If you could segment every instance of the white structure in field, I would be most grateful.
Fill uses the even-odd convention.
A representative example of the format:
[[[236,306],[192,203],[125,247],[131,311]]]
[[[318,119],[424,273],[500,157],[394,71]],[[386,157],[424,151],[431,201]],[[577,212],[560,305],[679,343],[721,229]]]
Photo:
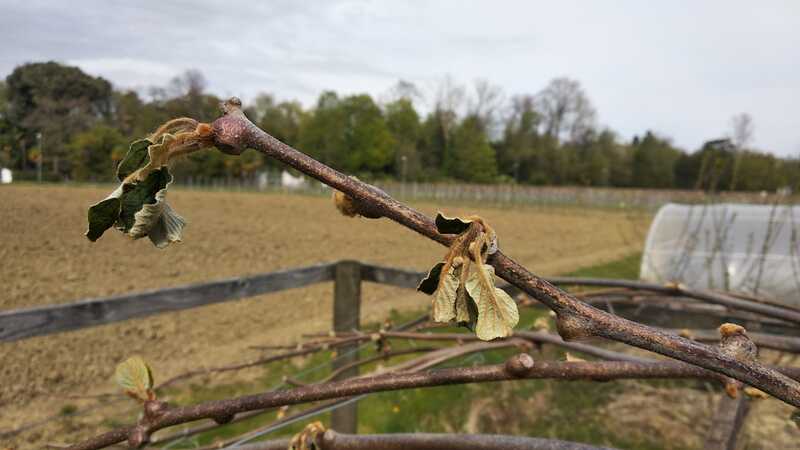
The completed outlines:
[[[281,174],[281,186],[285,188],[292,189],[302,188],[305,183],[305,180],[303,176],[298,176],[296,177],[287,171],[283,170]]]
[[[642,259],[640,274],[642,280],[659,283],[678,282],[694,288],[723,290],[758,295],[800,307],[800,206],[727,204],[699,205],[667,204],[659,210],[649,230]]]
[[[10,169],[6,168],[0,168],[0,184],[8,184],[12,183],[13,179],[12,171]]]

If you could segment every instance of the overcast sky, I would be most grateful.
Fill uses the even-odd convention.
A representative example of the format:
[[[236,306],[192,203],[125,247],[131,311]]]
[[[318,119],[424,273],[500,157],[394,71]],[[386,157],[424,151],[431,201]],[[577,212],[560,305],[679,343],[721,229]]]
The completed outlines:
[[[271,92],[281,99],[297,99],[310,106],[322,90],[331,89],[343,93],[365,92],[380,97],[400,78],[413,82],[427,93],[447,74],[466,85],[481,77],[501,86],[507,96],[538,92],[553,77],[568,76],[581,82],[597,110],[600,124],[618,131],[626,139],[649,128],[691,151],[708,139],[726,134],[733,114],[747,112],[755,119],[755,147],[784,155],[800,156],[800,72],[800,1],[568,1],[474,2],[332,1],[124,1],[72,1],[0,0],[0,76],[5,77],[18,64],[51,59],[78,66],[89,73],[108,78],[118,89],[165,85],[169,79],[187,69],[198,69],[206,76],[209,90],[221,96],[236,95],[248,100],[260,92]]]

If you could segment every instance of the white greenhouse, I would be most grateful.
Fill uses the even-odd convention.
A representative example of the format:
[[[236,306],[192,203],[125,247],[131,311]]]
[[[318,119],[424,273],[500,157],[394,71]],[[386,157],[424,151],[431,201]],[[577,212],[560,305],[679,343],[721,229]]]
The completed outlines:
[[[642,280],[659,283],[679,282],[693,288],[722,290],[761,296],[800,307],[800,206],[727,204],[695,205],[667,204],[659,210],[649,230],[642,259],[640,274]]]

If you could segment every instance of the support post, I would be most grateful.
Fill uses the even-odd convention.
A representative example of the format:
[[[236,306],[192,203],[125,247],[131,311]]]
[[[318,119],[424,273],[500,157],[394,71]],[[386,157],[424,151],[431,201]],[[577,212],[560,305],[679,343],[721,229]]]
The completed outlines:
[[[735,450],[737,447],[737,442],[746,419],[750,408],[750,399],[741,391],[736,399],[731,398],[724,394],[721,394],[721,399],[716,412],[712,420],[711,426],[707,435],[704,449],[711,450]]]
[[[333,330],[339,332],[345,332],[360,328],[361,276],[361,264],[357,261],[339,261],[335,268],[333,315]],[[331,414],[331,428],[342,433],[357,433],[357,403],[352,403],[333,410]],[[339,358],[332,364],[335,369],[358,359],[358,355],[354,350],[359,347],[357,343],[353,343],[338,348]],[[359,374],[358,368],[354,367],[341,373],[336,379],[350,378]]]

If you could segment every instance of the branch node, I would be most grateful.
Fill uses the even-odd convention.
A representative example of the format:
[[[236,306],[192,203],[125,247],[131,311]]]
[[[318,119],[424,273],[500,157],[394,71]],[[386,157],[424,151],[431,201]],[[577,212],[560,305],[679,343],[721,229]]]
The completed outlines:
[[[148,428],[141,424],[136,426],[129,432],[127,441],[130,448],[138,449],[144,446],[149,443],[150,438],[150,434]]]
[[[555,321],[557,330],[560,336],[566,341],[571,341],[583,339],[591,337],[595,335],[595,327],[593,323],[586,318],[570,311],[561,310],[557,312]]]
[[[223,115],[212,123],[213,135],[214,143],[215,147],[224,153],[234,155],[239,155],[247,148],[245,136],[249,136],[248,124],[251,124],[244,115],[241,109],[242,103],[238,98],[232,97],[222,104]]]
[[[506,371],[517,377],[522,377],[528,374],[533,368],[535,364],[534,360],[528,353],[520,353],[508,359],[505,364]]]
[[[156,400],[149,400],[144,403],[144,415],[145,419],[151,422],[157,419],[165,413],[169,408],[169,406],[167,402]]]

